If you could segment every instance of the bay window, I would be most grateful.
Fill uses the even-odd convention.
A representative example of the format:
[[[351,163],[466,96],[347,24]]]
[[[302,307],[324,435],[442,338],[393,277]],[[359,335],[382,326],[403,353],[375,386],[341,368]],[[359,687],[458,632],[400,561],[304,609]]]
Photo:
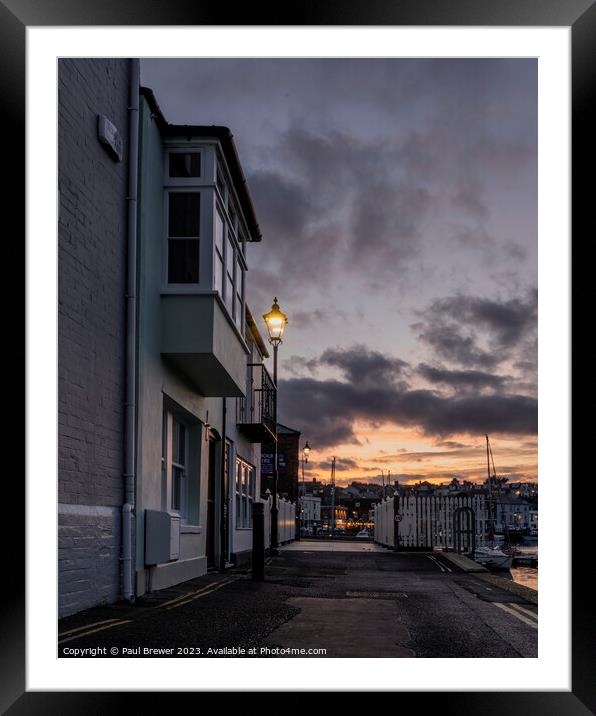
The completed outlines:
[[[166,151],[164,167],[165,215],[165,244],[166,266],[164,270],[165,284],[181,292],[217,292],[229,318],[242,335],[244,320],[244,284],[246,229],[243,215],[224,161],[216,152],[217,164],[212,164],[213,153],[211,148],[182,146],[175,141]]]

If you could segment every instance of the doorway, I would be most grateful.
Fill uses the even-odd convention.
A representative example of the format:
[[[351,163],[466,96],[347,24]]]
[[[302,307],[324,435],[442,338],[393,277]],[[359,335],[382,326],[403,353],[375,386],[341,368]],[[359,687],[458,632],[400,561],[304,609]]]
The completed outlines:
[[[209,438],[208,479],[207,502],[206,550],[207,564],[208,568],[216,567],[215,556],[216,504],[216,440]]]

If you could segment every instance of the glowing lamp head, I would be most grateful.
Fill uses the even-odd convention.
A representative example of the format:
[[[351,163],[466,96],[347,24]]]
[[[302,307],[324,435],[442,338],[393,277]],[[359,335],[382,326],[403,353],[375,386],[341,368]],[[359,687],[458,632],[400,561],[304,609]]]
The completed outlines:
[[[272,344],[281,343],[284,330],[288,320],[285,314],[281,311],[276,299],[275,297],[271,310],[262,316],[267,326],[270,341]]]
[[[308,462],[308,459],[310,452],[311,449],[307,441],[303,448],[303,455],[305,462]]]

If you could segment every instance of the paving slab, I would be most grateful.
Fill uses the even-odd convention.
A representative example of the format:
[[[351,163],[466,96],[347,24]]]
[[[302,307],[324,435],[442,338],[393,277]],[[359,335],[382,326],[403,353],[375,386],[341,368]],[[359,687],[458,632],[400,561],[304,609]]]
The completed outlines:
[[[272,632],[266,640],[267,644],[284,648],[326,649],[325,657],[378,657],[405,658],[415,656],[414,651],[406,646],[410,640],[410,633],[399,621],[399,613],[395,601],[388,599],[347,598],[343,599],[296,597],[288,600],[288,604],[301,610],[298,615]]]

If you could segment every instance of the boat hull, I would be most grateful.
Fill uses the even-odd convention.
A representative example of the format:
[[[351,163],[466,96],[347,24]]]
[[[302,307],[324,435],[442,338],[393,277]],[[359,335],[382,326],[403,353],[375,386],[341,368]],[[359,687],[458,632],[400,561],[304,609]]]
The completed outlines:
[[[513,561],[513,556],[502,554],[497,554],[493,555],[489,554],[476,553],[474,557],[475,561],[490,569],[498,570],[499,569],[506,570],[512,567]]]

